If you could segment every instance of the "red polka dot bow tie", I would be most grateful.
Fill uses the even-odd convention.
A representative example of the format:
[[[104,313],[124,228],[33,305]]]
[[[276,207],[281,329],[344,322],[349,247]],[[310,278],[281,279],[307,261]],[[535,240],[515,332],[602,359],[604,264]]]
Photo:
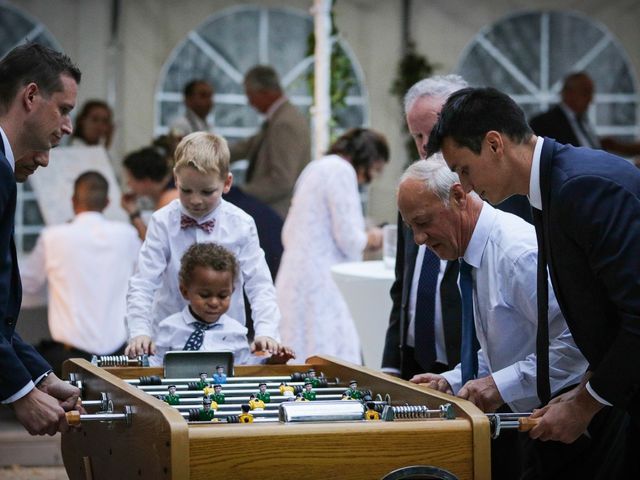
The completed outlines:
[[[202,229],[205,233],[211,233],[215,225],[215,219],[209,220],[202,223],[198,223],[195,219],[184,214],[181,215],[180,226],[182,230],[187,228],[194,227]]]

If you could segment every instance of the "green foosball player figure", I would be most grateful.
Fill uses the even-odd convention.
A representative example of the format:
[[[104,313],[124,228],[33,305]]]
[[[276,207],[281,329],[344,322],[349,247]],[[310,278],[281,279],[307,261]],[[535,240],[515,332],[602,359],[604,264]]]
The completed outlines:
[[[212,408],[212,402],[210,398],[205,396],[203,399],[203,407],[199,410],[198,421],[213,421],[214,419],[215,412]]]
[[[259,386],[259,392],[257,392],[256,397],[257,399],[262,401],[265,403],[270,403],[270,394],[271,393],[267,392],[267,388],[266,383],[260,383]]]
[[[346,395],[352,399],[356,400],[360,400],[364,397],[363,396],[362,392],[357,388],[358,386],[356,380],[351,380],[349,383],[349,388],[345,392]]]
[[[316,400],[316,392],[314,392],[312,388],[313,388],[312,382],[311,382],[309,378],[305,379],[304,390],[302,393],[302,397],[306,400],[311,401]]]
[[[312,368],[307,371],[307,376],[310,381],[311,381],[313,388],[317,388],[321,386],[321,380],[316,375],[315,369]]]
[[[208,374],[203,372],[204,373],[200,373],[200,380],[195,384],[198,389],[202,389],[203,390],[209,386],[209,381],[208,383],[207,378]]]
[[[225,402],[225,396],[222,392],[222,388],[220,384],[214,384],[213,387],[214,392],[209,395],[212,400],[218,404],[224,404]]]
[[[163,400],[170,405],[179,405],[180,403],[180,396],[176,394],[176,386],[174,385],[169,385],[168,387],[168,391],[169,391],[168,395],[164,396]]]

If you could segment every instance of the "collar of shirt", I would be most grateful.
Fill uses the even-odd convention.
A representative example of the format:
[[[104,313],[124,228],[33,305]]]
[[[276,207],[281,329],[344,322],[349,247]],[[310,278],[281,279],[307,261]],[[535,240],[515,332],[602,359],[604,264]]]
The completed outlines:
[[[271,119],[277,110],[288,100],[286,96],[284,95],[283,95],[271,105],[265,114],[265,119],[267,120],[271,120]]]
[[[202,131],[208,131],[209,127],[208,123],[205,118],[204,120],[196,114],[192,109],[186,108],[185,116],[190,123],[195,123],[195,127]]]
[[[213,219],[217,220],[220,211],[224,208],[223,205],[226,201],[221,198],[219,204],[211,211],[200,218],[196,218],[187,211],[181,203],[180,204],[180,212],[185,215],[196,220],[200,224]],[[176,201],[180,202],[180,200],[176,198],[175,202]]]
[[[486,245],[489,239],[490,234],[497,215],[496,210],[486,202],[483,202],[483,206],[465,252],[463,259],[470,265],[475,268],[479,268],[481,264]]]
[[[1,126],[0,129],[0,135],[2,139],[4,146],[5,155],[11,168],[15,171],[15,160],[13,152],[7,136]]]
[[[182,313],[182,317],[186,325],[191,325],[195,323],[206,323],[195,317],[192,313],[190,309],[189,305],[184,307]],[[214,326],[223,325],[225,316],[227,316],[224,314],[212,325]]]
[[[75,215],[73,221],[93,221],[101,219],[105,219],[103,213],[95,211],[84,211],[86,212],[81,212]]]
[[[541,153],[544,142],[544,137],[538,136],[534,150],[531,167],[529,191],[528,199],[531,205],[538,210],[542,210],[542,204],[540,180],[540,165]]]

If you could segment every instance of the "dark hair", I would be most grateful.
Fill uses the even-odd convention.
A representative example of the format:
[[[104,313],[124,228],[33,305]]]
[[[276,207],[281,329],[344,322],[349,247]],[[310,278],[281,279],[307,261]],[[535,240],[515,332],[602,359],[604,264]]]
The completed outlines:
[[[30,43],[13,48],[0,62],[0,108],[7,109],[15,98],[19,88],[33,82],[37,85],[44,95],[49,96],[53,93],[64,90],[60,76],[64,74],[73,78],[77,84],[81,81],[81,72],[68,56],[36,43]]]
[[[183,92],[184,96],[184,97],[188,97],[194,94],[194,93],[196,86],[200,84],[204,84],[209,85],[209,84],[206,80],[202,79],[194,79],[190,81],[184,86]]]
[[[77,138],[85,139],[83,127],[83,122],[93,109],[97,108],[101,108],[107,110],[111,118],[113,117],[112,111],[109,105],[105,102],[101,100],[93,99],[85,102],[77,116],[75,121],[75,125],[72,137]]]
[[[170,166],[164,149],[153,146],[142,148],[127,155],[123,161],[123,165],[134,178],[138,180],[150,179],[159,182],[164,180],[170,171]]]
[[[179,279],[182,285],[189,285],[192,279],[192,274],[196,267],[207,267],[219,272],[230,272],[233,280],[235,280],[237,273],[237,262],[235,256],[227,249],[215,243],[197,243],[190,246],[183,255],[181,259],[181,267],[179,273]]]
[[[347,131],[336,140],[330,148],[327,153],[340,155],[349,158],[351,163],[356,170],[362,168],[367,169],[376,161],[381,160],[388,163],[389,157],[389,148],[385,137],[381,134],[371,129],[359,128],[354,128]]]
[[[78,176],[74,183],[74,197],[79,204],[88,209],[94,211],[102,211],[108,205],[108,194],[109,186],[105,177],[100,173],[96,171],[87,171]]]
[[[439,118],[430,135],[427,147],[427,157],[441,150],[444,139],[449,137],[453,139],[458,146],[465,147],[477,154],[481,153],[482,144],[487,132],[494,130],[504,134],[516,143],[523,143],[530,138],[533,133],[526,120],[524,112],[509,96],[493,88],[466,88],[451,94],[440,112]]]

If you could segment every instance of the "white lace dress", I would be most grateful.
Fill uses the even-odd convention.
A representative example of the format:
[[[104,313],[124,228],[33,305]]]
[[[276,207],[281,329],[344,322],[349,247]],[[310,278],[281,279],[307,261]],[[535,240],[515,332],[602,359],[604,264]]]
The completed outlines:
[[[310,163],[302,172],[296,184],[292,204],[285,222],[282,234],[284,251],[276,282],[277,297],[282,317],[280,329],[283,343],[294,348],[298,359],[302,361],[314,354],[328,354],[361,365],[360,339],[346,304],[331,276],[330,269],[335,264],[359,260],[366,245],[365,227],[355,171],[352,165],[337,155],[330,155]]]

